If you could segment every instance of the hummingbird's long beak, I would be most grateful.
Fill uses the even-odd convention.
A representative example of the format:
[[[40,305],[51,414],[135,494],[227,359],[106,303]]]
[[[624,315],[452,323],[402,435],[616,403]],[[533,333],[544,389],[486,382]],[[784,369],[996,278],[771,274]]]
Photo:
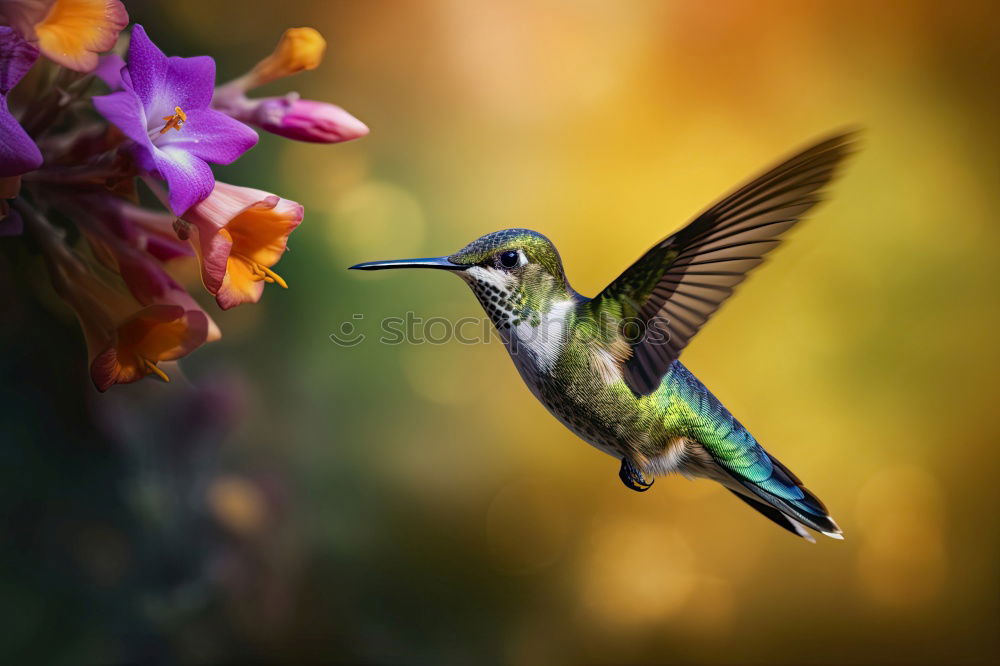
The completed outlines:
[[[358,264],[350,267],[351,270],[376,270],[406,268],[427,268],[449,270],[465,270],[468,266],[451,262],[447,257],[437,257],[435,258],[424,258],[367,262]]]

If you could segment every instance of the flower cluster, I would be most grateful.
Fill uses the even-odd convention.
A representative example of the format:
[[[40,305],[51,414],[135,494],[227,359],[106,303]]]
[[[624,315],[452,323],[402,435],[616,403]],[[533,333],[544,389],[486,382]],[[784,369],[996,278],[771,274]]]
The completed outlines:
[[[285,251],[288,237],[304,218],[302,205],[267,192],[215,181],[210,164],[232,164],[259,141],[254,127],[301,142],[337,143],[366,135],[369,129],[338,106],[299,98],[297,94],[255,99],[247,95],[253,88],[319,65],[325,48],[323,37],[310,27],[286,30],[274,52],[244,75],[216,87],[215,63],[211,57],[166,57],[139,24],[133,27],[124,59],[112,51],[129,21],[121,0],[0,0],[0,236],[26,236],[30,247],[40,252],[56,292],[76,314],[89,347],[91,377],[99,390],[152,375],[169,380],[160,363],[179,358],[222,335],[210,316],[175,278],[179,262],[199,260],[204,286],[222,309],[259,301],[266,284],[288,285],[273,269]]]

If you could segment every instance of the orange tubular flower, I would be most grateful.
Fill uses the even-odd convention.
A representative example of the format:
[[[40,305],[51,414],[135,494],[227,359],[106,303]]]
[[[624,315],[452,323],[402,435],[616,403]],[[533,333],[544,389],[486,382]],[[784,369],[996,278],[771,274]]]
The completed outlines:
[[[200,307],[191,295],[172,278],[165,271],[148,253],[138,250],[107,231],[100,225],[89,225],[82,228],[96,257],[109,268],[120,275],[129,291],[139,304],[143,306],[168,305],[181,307],[184,312],[203,312],[206,324],[205,342],[212,342],[221,338],[221,332],[217,325]]]
[[[17,29],[26,40],[35,41],[44,55],[67,68],[82,72],[91,72],[96,66],[98,61],[97,54],[108,50],[114,46],[120,32],[128,23],[128,15],[121,0],[0,0],[0,19]]]
[[[259,301],[266,283],[276,283],[285,289],[288,285],[272,268],[285,252],[288,236],[303,220],[303,207],[299,204],[259,190],[216,182],[214,190],[208,198],[189,209],[183,218],[196,228],[198,237],[194,244],[202,263],[202,277],[208,291],[215,295],[220,308],[228,309],[240,304]]]
[[[106,285],[84,270],[71,269],[74,279],[53,279],[58,291],[74,311],[81,324],[88,345],[91,378],[99,391],[104,391],[114,384],[132,383],[152,373],[169,382],[168,375],[156,364],[182,358],[206,341],[209,327],[207,315],[199,309],[186,309],[182,305],[165,303],[141,307],[129,298]]]
[[[208,340],[210,325],[208,315],[189,299],[170,301],[171,292],[166,293],[164,302],[143,307],[127,294],[114,288],[97,278],[62,241],[56,231],[43,220],[32,215],[25,218],[43,251],[53,284],[57,292],[74,311],[81,325],[88,345],[91,378],[98,390],[103,392],[113,385],[133,382],[153,373],[165,381],[170,379],[157,363],[179,359]]]
[[[99,338],[92,343],[92,336],[87,336],[91,357],[90,375],[96,387],[103,392],[112,385],[134,382],[152,373],[169,382],[169,377],[157,364],[162,361],[175,360],[189,353],[205,341],[207,329],[207,317],[203,311],[186,310],[180,305],[159,304],[145,307],[118,324],[109,339]],[[77,315],[83,320],[81,310],[77,309]]]

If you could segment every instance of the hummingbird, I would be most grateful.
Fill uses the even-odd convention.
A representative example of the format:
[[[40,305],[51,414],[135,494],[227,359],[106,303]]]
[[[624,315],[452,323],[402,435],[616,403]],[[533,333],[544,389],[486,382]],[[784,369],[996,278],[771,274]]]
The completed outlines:
[[[655,245],[595,297],[587,298],[570,287],[558,252],[550,240],[536,231],[516,228],[489,233],[449,256],[361,263],[349,268],[360,270],[420,268],[450,271],[468,284],[496,328],[523,381],[538,400],[574,434],[619,462],[618,476],[627,488],[644,493],[657,477],[673,473],[716,481],[753,509],[789,532],[815,543],[809,529],[839,540],[843,533],[822,502],[786,466],[774,458],[678,358],[688,343],[749,273],[818,202],[855,143],[851,131],[818,142],[739,187]]]

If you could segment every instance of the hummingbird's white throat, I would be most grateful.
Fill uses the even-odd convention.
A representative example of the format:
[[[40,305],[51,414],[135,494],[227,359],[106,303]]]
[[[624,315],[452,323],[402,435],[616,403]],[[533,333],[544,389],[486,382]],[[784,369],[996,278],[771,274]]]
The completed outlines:
[[[518,296],[518,280],[511,273],[490,267],[474,266],[463,272],[463,276],[475,293],[485,311],[498,330],[504,343],[515,363],[527,381],[551,370],[564,349],[568,330],[567,321],[576,303],[573,299],[563,299],[542,304],[544,311],[531,311],[526,309]]]
[[[555,365],[565,348],[568,326],[568,319],[572,310],[577,305],[573,299],[567,299],[552,303],[548,310],[540,315],[537,324],[527,321],[512,327],[512,343],[508,343],[508,348],[516,363],[527,363],[536,373],[549,373]]]
[[[518,323],[522,314],[514,304],[514,293],[517,281],[510,273],[493,268],[474,265],[460,274],[473,290],[484,310],[499,331],[503,333]]]

